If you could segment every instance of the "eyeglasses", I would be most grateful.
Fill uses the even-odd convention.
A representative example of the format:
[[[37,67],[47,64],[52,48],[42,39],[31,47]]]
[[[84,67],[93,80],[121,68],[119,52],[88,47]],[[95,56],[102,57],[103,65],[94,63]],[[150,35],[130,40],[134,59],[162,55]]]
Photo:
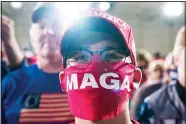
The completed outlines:
[[[101,60],[105,63],[111,62],[113,63],[117,63],[121,61],[126,61],[126,58],[131,56],[129,51],[124,51],[119,49],[115,49],[111,48],[112,49],[105,49],[101,51],[94,51],[94,52],[92,51],[83,49],[79,50],[75,50],[71,52],[67,55],[67,64],[71,66],[75,66],[79,65],[81,66],[77,66],[81,68],[87,67],[90,63],[92,59],[92,55],[93,57],[94,53],[98,53],[101,58]],[[128,61],[129,63],[133,63],[130,61],[132,60]]]

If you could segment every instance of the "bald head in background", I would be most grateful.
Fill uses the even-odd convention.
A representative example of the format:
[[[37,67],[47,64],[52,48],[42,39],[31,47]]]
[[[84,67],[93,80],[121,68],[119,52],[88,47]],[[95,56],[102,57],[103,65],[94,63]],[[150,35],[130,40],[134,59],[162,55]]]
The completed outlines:
[[[183,87],[186,87],[185,78],[185,26],[183,26],[179,31],[177,35],[174,48],[173,52],[175,65],[177,66],[178,70],[178,79],[180,83]]]

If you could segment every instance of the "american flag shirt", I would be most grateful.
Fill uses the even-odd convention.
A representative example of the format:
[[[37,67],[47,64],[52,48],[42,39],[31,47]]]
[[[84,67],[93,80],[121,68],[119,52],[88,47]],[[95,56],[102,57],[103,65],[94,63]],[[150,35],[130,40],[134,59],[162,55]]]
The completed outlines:
[[[68,104],[67,97],[61,90],[60,84],[59,81],[59,75],[58,73],[54,74],[45,73],[41,70],[39,69],[37,65],[33,65],[31,66],[22,68],[16,71],[9,74],[3,79],[2,84],[2,116],[3,124],[66,124],[71,123],[74,119],[70,111],[69,105]]]

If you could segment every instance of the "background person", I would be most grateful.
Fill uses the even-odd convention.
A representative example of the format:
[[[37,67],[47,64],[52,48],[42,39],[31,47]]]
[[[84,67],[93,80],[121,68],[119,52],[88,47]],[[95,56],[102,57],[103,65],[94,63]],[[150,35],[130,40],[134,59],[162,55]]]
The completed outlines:
[[[36,54],[37,63],[28,67],[25,67],[10,73],[5,77],[2,83],[2,105],[3,111],[2,115],[5,117],[6,123],[2,123],[5,124],[41,124],[66,124],[70,122],[74,119],[69,109],[66,96],[61,90],[59,80],[59,71],[63,70],[62,65],[62,57],[60,54],[60,42],[63,31],[59,25],[61,24],[59,16],[55,15],[56,10],[55,6],[51,3],[46,3],[37,7],[32,14],[32,24],[30,30],[31,43]]]
[[[164,77],[164,61],[162,60],[153,60],[150,64],[148,68],[147,80],[142,86],[138,88],[132,97],[130,109],[131,118],[132,117],[136,119],[137,119],[137,115],[139,114],[139,110],[141,105],[146,97],[148,96],[159,89],[163,86],[164,86],[165,83],[163,79]]]
[[[178,71],[178,78],[175,82],[174,80],[167,85],[163,87],[145,99],[144,102],[140,108],[140,112],[138,117],[138,121],[141,123],[148,123],[152,124],[157,123],[163,123],[167,124],[170,123],[177,124],[175,123],[185,124],[186,122],[186,98],[185,96],[186,92],[185,73],[185,26],[183,26],[179,31],[177,35],[173,52],[174,60],[176,67],[177,65]]]
[[[142,84],[146,82],[147,80],[147,75],[148,71],[147,70],[150,63],[153,59],[153,58],[152,54],[148,51],[144,49],[141,49],[137,51],[137,65],[142,71],[143,77],[142,78],[142,82],[141,80]]]

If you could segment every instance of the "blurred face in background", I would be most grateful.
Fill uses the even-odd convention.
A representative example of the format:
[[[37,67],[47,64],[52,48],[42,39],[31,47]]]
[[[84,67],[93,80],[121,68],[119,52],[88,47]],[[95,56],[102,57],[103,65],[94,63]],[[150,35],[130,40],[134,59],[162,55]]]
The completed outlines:
[[[185,48],[181,50],[179,56],[180,54],[179,59],[179,60],[177,64],[178,70],[178,78],[182,86],[184,86],[186,89],[186,85],[185,82],[186,84],[185,79],[185,58],[186,60],[185,55]]]
[[[147,61],[142,59],[138,59],[137,62],[137,67],[141,69],[143,75],[141,83],[142,82],[143,83],[144,81],[145,83],[147,79],[148,69],[148,65],[149,65]]]
[[[173,53],[174,52],[171,52],[166,56],[164,65],[165,71],[164,76],[166,83],[168,83],[172,81],[176,81],[178,77],[177,68],[174,62]]]
[[[44,17],[36,23],[33,23],[30,30],[31,43],[35,52],[37,56],[37,57],[42,58],[42,60],[48,61],[49,63],[53,63],[60,62],[62,58],[60,54],[60,42],[62,35],[62,29],[59,21],[56,19],[46,17]]]
[[[138,60],[138,67],[143,70],[146,70],[148,66],[148,62],[144,60]]]
[[[144,49],[141,49],[137,51],[137,67],[141,69],[143,76],[142,77],[142,81],[141,82],[143,83],[147,81],[148,67],[150,62],[152,61],[153,57],[150,52]]]
[[[152,61],[149,65],[148,70],[148,80],[157,80],[157,81],[162,79],[164,75],[164,61],[162,60],[156,60]]]

